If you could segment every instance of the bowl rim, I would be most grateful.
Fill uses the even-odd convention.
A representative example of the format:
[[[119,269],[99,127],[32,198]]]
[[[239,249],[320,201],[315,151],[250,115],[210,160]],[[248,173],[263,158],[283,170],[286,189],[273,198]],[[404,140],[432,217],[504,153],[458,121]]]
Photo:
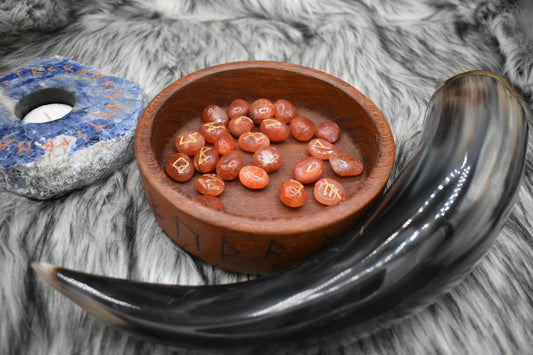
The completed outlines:
[[[330,226],[370,206],[382,192],[388,182],[395,160],[395,145],[391,129],[384,116],[371,100],[345,81],[319,70],[292,63],[273,61],[252,60],[223,63],[201,69],[178,79],[166,87],[153,98],[140,117],[135,134],[135,153],[138,167],[143,178],[157,194],[168,201],[185,214],[219,228],[247,234],[300,234],[324,228],[324,220],[331,221]],[[193,201],[180,190],[176,183],[169,178],[156,159],[155,154],[151,144],[151,136],[157,109],[163,107],[168,100],[179,90],[197,79],[229,70],[250,69],[254,68],[290,71],[294,73],[312,77],[339,89],[355,100],[369,115],[378,132],[376,139],[380,150],[374,167],[363,183],[364,187],[372,180],[370,188],[362,188],[358,193],[356,198],[348,198],[335,205],[325,207],[320,213],[322,218],[316,218],[316,213],[281,217],[285,223],[284,229],[280,231],[280,218],[268,218],[222,212],[202,205]]]

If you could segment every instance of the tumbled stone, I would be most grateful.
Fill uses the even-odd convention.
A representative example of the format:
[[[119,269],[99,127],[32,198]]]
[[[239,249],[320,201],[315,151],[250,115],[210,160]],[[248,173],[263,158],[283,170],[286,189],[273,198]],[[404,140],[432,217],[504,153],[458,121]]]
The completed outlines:
[[[305,202],[307,198],[307,194],[303,184],[298,181],[293,179],[289,179],[282,183],[279,189],[279,197],[282,203],[289,207],[301,207]]]
[[[316,200],[320,203],[329,206],[337,204],[341,201],[346,199],[346,194],[344,189],[340,182],[332,179],[326,178],[322,178],[315,183],[314,190],[314,195]]]

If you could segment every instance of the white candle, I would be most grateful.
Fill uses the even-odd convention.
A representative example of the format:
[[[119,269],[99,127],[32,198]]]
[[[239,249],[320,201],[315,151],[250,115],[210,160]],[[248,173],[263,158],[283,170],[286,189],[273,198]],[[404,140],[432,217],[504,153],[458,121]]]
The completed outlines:
[[[24,118],[23,121],[25,123],[43,123],[53,121],[61,118],[68,114],[72,110],[72,106],[66,104],[58,103],[52,103],[50,104],[46,104],[38,107],[29,112]]]

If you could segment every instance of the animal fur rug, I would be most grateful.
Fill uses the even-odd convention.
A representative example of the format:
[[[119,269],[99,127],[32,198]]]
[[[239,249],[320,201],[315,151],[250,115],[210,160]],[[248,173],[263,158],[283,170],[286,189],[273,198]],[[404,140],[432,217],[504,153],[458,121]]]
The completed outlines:
[[[519,11],[512,0],[294,0],[279,1],[261,0],[176,0],[82,0],[4,0],[0,2],[0,75],[10,73],[36,57],[59,55],[140,84],[149,99],[178,78],[205,67],[226,62],[255,59],[291,62],[324,71],[353,85],[377,104],[390,124],[398,147],[395,177],[414,153],[426,106],[436,87],[453,75],[473,69],[490,70],[506,78],[522,98],[529,113],[533,107],[533,51],[517,21]],[[169,354],[178,351],[119,331],[92,316],[44,282],[29,266],[35,260],[98,274],[154,282],[189,284],[220,283],[247,279],[245,275],[230,274],[194,259],[165,237],[149,207],[140,180],[136,162],[132,159],[105,179],[56,199],[37,201],[8,192],[0,192],[0,354]],[[279,349],[279,353],[304,354],[533,354],[533,247],[531,210],[533,206],[533,143],[530,138],[525,176],[512,212],[492,247],[467,277],[433,303],[400,322],[365,338],[346,342],[333,338],[319,348]]]

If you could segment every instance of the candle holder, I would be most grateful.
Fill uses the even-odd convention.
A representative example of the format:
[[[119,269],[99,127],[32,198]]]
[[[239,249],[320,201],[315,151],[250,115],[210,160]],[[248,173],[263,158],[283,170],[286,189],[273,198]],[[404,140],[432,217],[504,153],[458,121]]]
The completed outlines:
[[[60,56],[39,58],[0,79],[0,188],[36,199],[46,199],[59,196],[67,192],[90,184],[109,174],[124,162],[132,158],[132,145],[135,129],[145,103],[145,98],[139,85],[133,82],[104,73]]]

